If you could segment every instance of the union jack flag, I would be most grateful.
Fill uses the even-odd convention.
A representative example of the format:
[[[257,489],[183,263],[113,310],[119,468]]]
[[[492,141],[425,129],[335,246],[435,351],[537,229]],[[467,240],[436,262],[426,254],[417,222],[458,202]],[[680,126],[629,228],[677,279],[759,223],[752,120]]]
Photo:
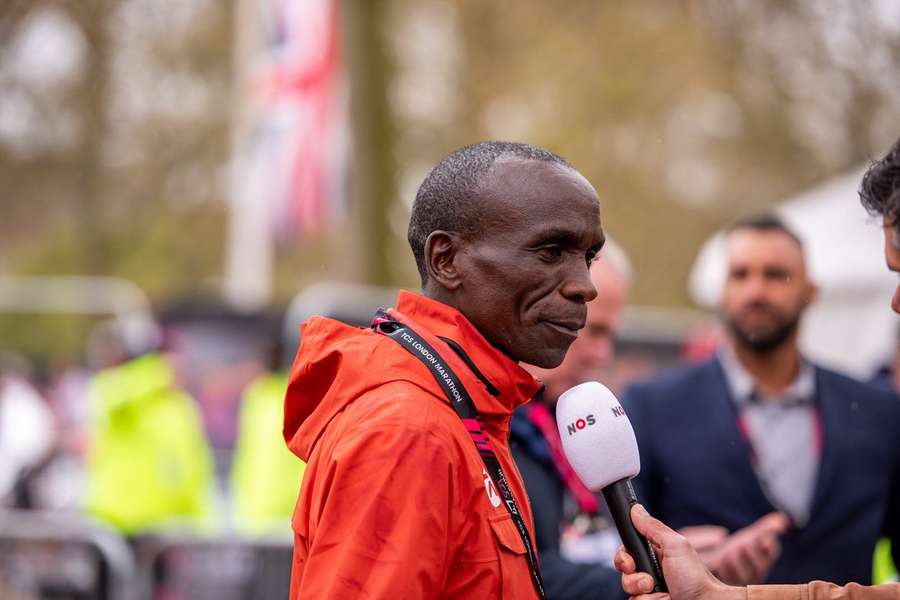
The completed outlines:
[[[344,210],[349,141],[347,85],[341,62],[338,0],[257,0],[262,28],[261,41],[249,64],[248,114],[249,125],[241,154],[244,162],[242,186],[248,186],[246,195],[267,209],[276,239],[289,240],[300,234],[313,234]]]

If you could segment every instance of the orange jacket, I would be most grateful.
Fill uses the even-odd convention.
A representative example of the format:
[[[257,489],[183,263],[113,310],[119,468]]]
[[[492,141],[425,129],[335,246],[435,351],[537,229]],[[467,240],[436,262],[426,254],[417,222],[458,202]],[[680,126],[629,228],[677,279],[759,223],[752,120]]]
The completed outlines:
[[[316,316],[302,326],[302,343],[293,367],[285,401],[284,435],[291,450],[308,463],[292,521],[295,537],[290,599],[355,598],[381,599],[454,598],[537,598],[521,537],[489,478],[472,440],[429,370],[395,341],[370,330],[354,328]],[[393,316],[423,336],[458,376],[480,411],[485,428],[534,540],[532,514],[522,480],[508,449],[509,421],[513,410],[534,396],[540,385],[513,361],[491,346],[456,309],[415,294],[401,291]],[[455,340],[500,394],[495,398],[439,335]]]

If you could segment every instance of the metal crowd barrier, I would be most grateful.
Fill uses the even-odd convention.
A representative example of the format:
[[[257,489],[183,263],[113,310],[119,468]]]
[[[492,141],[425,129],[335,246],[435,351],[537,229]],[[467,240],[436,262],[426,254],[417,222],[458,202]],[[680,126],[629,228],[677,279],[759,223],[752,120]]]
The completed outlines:
[[[238,536],[207,536],[184,533],[143,534],[127,541],[119,534],[78,514],[35,511],[0,510],[0,600],[275,600],[288,598],[293,541],[288,537],[249,538]]]
[[[131,550],[118,534],[77,514],[2,510],[0,514],[0,598],[12,600],[62,599],[69,600],[136,600],[136,567]]]
[[[292,555],[292,538],[278,538],[206,537],[181,534],[168,535],[144,535],[134,543],[142,589],[151,591],[140,600],[278,600],[288,598]]]

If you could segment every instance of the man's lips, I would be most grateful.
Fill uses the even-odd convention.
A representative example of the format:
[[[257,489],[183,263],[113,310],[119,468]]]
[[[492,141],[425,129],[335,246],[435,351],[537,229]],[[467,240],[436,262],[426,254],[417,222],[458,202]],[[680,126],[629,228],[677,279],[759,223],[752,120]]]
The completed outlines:
[[[578,331],[584,326],[584,322],[582,321],[554,320],[556,321],[549,320],[543,321],[552,328],[560,332],[573,337],[577,336]]]
[[[742,310],[738,313],[737,318],[739,321],[750,322],[771,321],[777,319],[778,317],[777,313],[769,308],[759,307],[753,307]]]

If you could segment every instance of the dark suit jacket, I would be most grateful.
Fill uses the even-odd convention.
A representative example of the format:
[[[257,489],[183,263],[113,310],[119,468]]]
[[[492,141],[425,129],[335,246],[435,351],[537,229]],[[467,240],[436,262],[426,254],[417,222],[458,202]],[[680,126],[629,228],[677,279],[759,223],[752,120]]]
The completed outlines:
[[[769,575],[769,583],[800,583],[816,580],[870,583],[873,549],[880,535],[891,537],[895,562],[900,563],[900,400],[895,395],[816,366],[816,402],[822,416],[823,447],[809,522],[802,528],[793,530],[782,539],[782,553]],[[776,509],[765,497],[752,467],[750,447],[738,430],[737,416],[720,363],[715,358],[700,365],[676,369],[627,389],[622,402],[634,427],[641,453],[641,473],[635,481],[638,496],[650,512],[675,529],[691,525],[718,524],[734,532]]]

